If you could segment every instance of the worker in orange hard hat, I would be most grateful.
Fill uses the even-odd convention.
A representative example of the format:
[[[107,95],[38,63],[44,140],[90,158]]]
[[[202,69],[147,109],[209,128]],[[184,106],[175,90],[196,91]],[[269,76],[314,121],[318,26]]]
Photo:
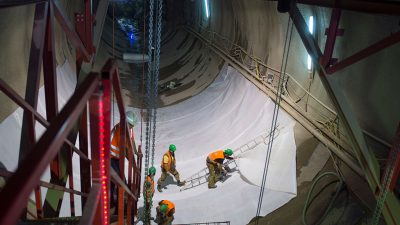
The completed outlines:
[[[206,160],[206,163],[209,170],[208,187],[209,189],[218,187],[214,184],[216,183],[221,172],[226,172],[223,168],[223,163],[225,159],[234,159],[231,156],[233,155],[233,151],[231,149],[228,149],[224,150],[218,150],[209,154]]]
[[[176,161],[175,156],[176,146],[172,143],[169,147],[169,149],[163,156],[161,164],[162,173],[160,178],[158,180],[157,185],[158,183],[157,188],[159,192],[162,192],[162,184],[165,180],[168,175],[168,173],[170,173],[174,176],[177,181],[178,186],[182,186],[186,182],[182,182],[181,183],[179,174],[176,168]]]
[[[174,220],[175,206],[171,201],[167,200],[163,200],[159,202],[157,207],[156,210],[157,214],[155,222],[160,225],[171,225],[173,220]]]
[[[144,205],[144,215],[148,218],[144,218],[144,222],[150,224],[151,214],[152,203],[152,199],[154,195],[155,190],[154,187],[154,177],[156,173],[156,168],[154,167],[150,167],[149,170],[149,172],[145,179],[143,187]]]
[[[112,168],[119,176],[120,172],[119,164],[120,148],[120,139],[121,127],[120,122],[114,126],[111,132],[111,137],[110,156],[111,160],[110,163]],[[126,114],[126,119],[128,123],[128,129],[126,135],[125,152],[132,151],[133,146],[130,144],[134,142],[134,127],[137,123],[137,118],[134,112],[128,111]],[[111,202],[110,200],[111,207],[117,205],[118,199],[118,194],[116,190],[116,186],[112,181],[110,185]],[[113,196],[116,195],[116,197]]]

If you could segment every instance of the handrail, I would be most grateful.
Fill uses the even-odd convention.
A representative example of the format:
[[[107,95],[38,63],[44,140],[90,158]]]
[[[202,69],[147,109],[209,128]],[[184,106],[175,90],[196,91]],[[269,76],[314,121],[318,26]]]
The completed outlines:
[[[320,124],[313,120],[311,120],[310,116],[304,113],[299,107],[289,100],[283,94],[282,98],[281,107],[287,111],[294,118],[308,130],[319,140],[327,146],[331,150],[349,166],[355,172],[362,177],[364,176],[363,172],[354,158],[349,152],[351,152],[351,147],[346,143],[342,140],[339,139]],[[273,96],[277,94],[277,90],[269,84],[267,83],[260,82],[260,80],[256,79],[254,73],[244,65],[218,47],[214,44],[209,42],[202,36],[196,32],[189,28],[186,30],[205,43],[209,43],[215,53],[222,57],[226,61],[230,62],[234,68],[238,69],[243,75],[257,86],[260,90],[264,91],[267,95]]]
[[[137,202],[140,194],[141,159],[141,155],[137,152],[135,142],[127,135],[128,131],[128,125],[126,120],[125,105],[123,100],[118,68],[116,62],[110,59],[106,63],[102,70],[102,74],[104,90],[105,93],[111,93],[112,89],[114,89],[120,116],[120,136],[119,147],[120,151],[119,160],[119,168],[125,168],[125,155],[128,159],[128,185],[123,181],[125,178],[125,171],[120,169],[120,174],[118,174],[110,167],[109,174],[112,179],[120,188],[118,192],[118,204],[119,224],[122,224],[124,213],[124,192],[127,192],[128,202],[127,200],[128,211],[126,219],[129,223],[135,214],[136,216]],[[110,96],[105,98],[106,102],[110,101]],[[135,209],[132,217],[132,207]],[[136,160],[133,153],[133,151],[137,157]],[[126,153],[125,149],[129,150]]]
[[[199,28],[204,30],[202,31],[208,33],[209,33],[211,37],[215,37],[216,36],[222,39],[223,40],[228,42],[237,49],[238,49],[255,62],[255,63],[273,71],[279,73],[278,77],[281,72],[281,71],[265,64],[264,62],[257,57],[249,53],[242,47],[234,43],[229,39],[219,34],[214,31],[208,30],[200,25],[199,24]],[[312,98],[316,101],[335,116],[337,116],[337,113],[332,109],[319,100],[318,98],[313,95],[301,85],[300,84],[291,74],[287,73],[284,74],[288,76],[298,85],[298,86]]]
[[[93,185],[88,198],[85,206],[83,212],[85,212],[80,220],[79,225],[87,225],[92,224],[96,211],[96,207],[92,207],[97,205],[100,199],[99,197],[100,195],[100,185],[98,184],[93,184]]]
[[[21,212],[29,197],[30,192],[38,185],[40,178],[47,166],[57,154],[62,144],[64,139],[75,124],[80,114],[86,105],[86,103],[97,88],[99,79],[98,74],[91,73],[78,88],[67,103],[60,113],[55,119],[33,148],[27,155],[18,168],[13,176],[11,176],[3,190],[0,193],[0,199],[9,204],[0,204],[0,224],[15,224]]]
[[[134,195],[126,184],[122,180],[114,169],[110,168],[110,175],[112,179],[115,183],[123,188],[126,193],[136,200],[138,200],[138,198]]]
[[[264,85],[272,87],[275,93],[277,89],[273,83],[269,83],[264,80],[261,76],[259,66],[261,66],[268,70],[273,70],[274,81],[276,78],[280,79],[280,71],[271,67],[267,65],[255,56],[251,55],[240,46],[234,43],[227,38],[215,32],[211,31],[207,29],[201,25],[198,25],[199,32],[209,34],[208,38],[205,38],[209,44],[213,43],[217,45],[222,47],[230,56],[236,59],[240,56],[238,61],[242,63],[250,70],[255,71],[256,74],[251,75]],[[342,131],[339,127],[340,122],[337,115],[335,111],[331,109],[314,96],[308,91],[300,85],[298,81],[294,79],[292,75],[286,73],[286,75],[292,79],[296,85],[305,92],[316,102],[329,112],[332,116],[325,115],[325,114],[319,111],[315,111],[324,119],[324,123],[321,124],[327,131],[338,139],[346,140],[347,134]],[[310,114],[304,107],[293,100],[291,102],[301,109],[306,114]],[[242,53],[251,60],[250,66],[242,56]],[[235,54],[236,49],[240,51],[239,53]],[[219,41],[215,38],[219,38],[223,41]],[[311,107],[309,104],[307,106]],[[315,121],[313,121],[315,126]]]
[[[284,94],[282,98],[294,109],[307,119],[314,126],[319,130],[324,132],[325,136],[326,135],[337,144],[338,144],[342,147],[341,148],[346,150],[347,152],[351,152],[351,147],[343,140],[330,130],[329,130],[325,127],[313,119],[310,118],[299,105],[291,101],[290,102]],[[188,30],[201,39],[206,42],[208,41],[208,42],[224,54],[228,55],[228,56],[233,62],[238,64],[242,64],[232,56],[225,52],[216,45],[212,43],[208,40],[188,27],[187,30]],[[271,90],[274,94],[277,94],[277,90],[275,87],[268,83],[263,81],[256,77],[252,71],[244,65],[243,66],[246,68],[250,75],[258,81],[262,86],[266,87]]]
[[[8,85],[0,78],[0,90],[5,94],[24,110],[28,110],[37,120],[39,122],[46,128],[47,128],[51,125],[50,124],[46,119],[35,110],[25,101],[24,101],[22,97],[17,93]],[[66,138],[64,140],[74,151],[76,153],[83,159],[84,159],[90,163],[90,159],[85,155],[73,144]]]
[[[39,184],[42,188],[43,187],[50,189],[61,191],[78,195],[85,197],[89,196],[87,195],[89,194],[85,193],[72,189],[63,187],[63,186],[58,185],[43,181],[40,181]],[[11,177],[14,173],[3,169],[0,169],[0,177],[4,177],[7,178]]]

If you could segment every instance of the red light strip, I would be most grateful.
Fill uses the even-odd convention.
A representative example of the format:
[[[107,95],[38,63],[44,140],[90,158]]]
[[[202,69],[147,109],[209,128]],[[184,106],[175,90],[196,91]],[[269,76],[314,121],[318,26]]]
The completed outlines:
[[[103,207],[104,223],[102,224],[106,225],[109,223],[108,216],[109,211],[108,208],[108,201],[107,182],[108,178],[106,174],[106,170],[105,165],[106,165],[105,158],[105,149],[104,147],[105,141],[104,117],[103,100],[104,99],[100,98],[98,103],[99,115],[99,127],[100,135],[99,139],[100,153],[100,160],[101,180],[101,184]]]

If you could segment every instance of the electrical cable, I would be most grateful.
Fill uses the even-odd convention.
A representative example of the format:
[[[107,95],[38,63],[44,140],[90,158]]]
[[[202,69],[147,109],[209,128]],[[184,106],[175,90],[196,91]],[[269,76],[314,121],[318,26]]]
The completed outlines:
[[[336,176],[339,179],[334,181],[339,183],[339,185],[332,199],[329,203],[323,214],[320,218],[315,224],[316,225],[321,224],[332,208],[334,202],[335,202],[339,195],[341,191],[344,184],[342,177],[336,173],[332,172],[326,172],[321,174],[313,181],[313,182],[307,196],[302,215],[302,221],[303,225],[308,225],[306,218],[307,211],[310,205],[310,198],[315,187],[319,180],[320,180],[324,177],[330,175]],[[324,186],[322,190],[320,191],[321,193],[323,189],[327,187],[328,186]]]

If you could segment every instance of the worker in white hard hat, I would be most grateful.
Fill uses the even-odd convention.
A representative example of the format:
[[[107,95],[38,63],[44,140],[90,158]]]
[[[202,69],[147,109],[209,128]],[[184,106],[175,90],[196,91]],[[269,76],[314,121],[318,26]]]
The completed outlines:
[[[120,123],[117,123],[114,127],[111,132],[111,144],[110,151],[111,165],[112,169],[114,169],[117,174],[120,174],[119,164],[120,148],[119,150],[120,144],[120,135],[121,129]],[[128,128],[126,134],[125,152],[129,151],[133,151],[132,150],[131,142],[133,145],[134,137],[134,127],[137,123],[137,117],[135,113],[131,111],[127,111],[126,114],[126,119],[128,123]],[[111,200],[110,202],[112,206],[118,205],[117,204],[118,200],[118,196],[115,186],[116,188],[115,183],[111,182],[111,191],[110,189],[111,196]],[[116,198],[114,198],[114,194],[116,194]],[[113,200],[116,199],[116,201]]]

